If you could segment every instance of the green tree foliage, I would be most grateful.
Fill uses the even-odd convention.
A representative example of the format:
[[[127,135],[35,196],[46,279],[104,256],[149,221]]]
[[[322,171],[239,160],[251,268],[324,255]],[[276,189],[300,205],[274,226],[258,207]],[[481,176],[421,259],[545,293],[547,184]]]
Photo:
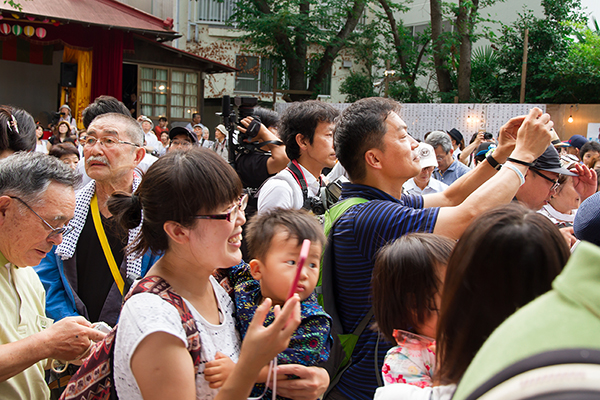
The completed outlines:
[[[231,19],[235,26],[248,33],[241,37],[249,51],[270,57],[284,72],[289,83],[289,89],[296,92],[289,95],[293,101],[317,96],[325,76],[330,69],[336,56],[353,38],[353,33],[365,8],[366,0],[318,0],[239,0],[236,4],[236,9]],[[306,90],[313,93],[309,95],[297,92]],[[309,62],[308,58],[311,53],[313,58]]]
[[[22,7],[21,3],[17,2],[13,0],[4,0],[3,3],[6,4],[7,4],[16,10],[21,11],[22,11]]]
[[[545,0],[541,2],[545,11],[544,18],[537,18],[530,12],[525,12],[514,24],[502,26],[502,33],[496,41],[497,51],[489,55],[502,61],[495,65],[487,63],[481,58],[475,62],[480,64],[473,68],[478,70],[472,94],[474,101],[518,102],[520,94],[524,33],[525,27],[529,29],[527,74],[525,102],[544,103],[600,103],[600,71],[598,67],[598,43],[592,31],[588,29],[580,33],[586,40],[576,41],[577,28],[585,25],[586,20],[581,8],[580,0]]]
[[[349,76],[343,81],[340,87],[340,94],[346,94],[345,102],[351,103],[364,98],[376,96],[376,94],[373,88],[373,80],[366,74],[351,72]]]

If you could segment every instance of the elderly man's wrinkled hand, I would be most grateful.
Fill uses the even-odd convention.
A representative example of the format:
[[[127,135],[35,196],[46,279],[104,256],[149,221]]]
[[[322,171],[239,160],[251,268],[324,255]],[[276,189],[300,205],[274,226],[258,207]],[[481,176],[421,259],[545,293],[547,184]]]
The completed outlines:
[[[57,322],[44,331],[45,339],[50,353],[49,358],[66,361],[75,360],[88,350],[92,341],[96,342],[102,340],[107,334],[91,328],[91,323],[82,317],[67,317]]]

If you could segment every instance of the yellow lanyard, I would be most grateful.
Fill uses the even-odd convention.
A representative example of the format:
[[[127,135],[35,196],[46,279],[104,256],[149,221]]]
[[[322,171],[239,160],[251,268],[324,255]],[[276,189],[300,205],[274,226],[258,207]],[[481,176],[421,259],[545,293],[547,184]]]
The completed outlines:
[[[99,210],[98,201],[95,193],[90,203],[93,220],[101,245],[115,282],[122,296],[123,295],[124,287],[124,282],[109,245],[108,240],[103,227]]]

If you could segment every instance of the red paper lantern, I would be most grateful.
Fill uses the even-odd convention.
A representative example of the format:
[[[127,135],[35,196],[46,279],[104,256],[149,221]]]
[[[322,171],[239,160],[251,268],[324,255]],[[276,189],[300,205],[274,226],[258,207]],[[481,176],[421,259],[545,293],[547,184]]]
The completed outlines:
[[[0,32],[5,35],[6,35],[10,34],[11,30],[10,24],[4,23],[0,25]]]
[[[45,29],[41,27],[40,27],[35,30],[35,32],[36,36],[41,39],[43,39],[46,35],[47,33]]]

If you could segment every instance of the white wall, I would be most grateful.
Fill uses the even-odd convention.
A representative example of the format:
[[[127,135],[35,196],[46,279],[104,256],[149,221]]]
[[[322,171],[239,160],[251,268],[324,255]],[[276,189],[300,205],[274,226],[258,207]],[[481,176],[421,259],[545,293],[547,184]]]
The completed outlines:
[[[406,123],[408,127],[408,133],[415,138],[421,140],[427,132],[435,130],[443,130],[448,131],[456,127],[463,135],[467,145],[471,136],[481,131],[491,132],[496,139],[500,129],[510,118],[520,115],[526,115],[532,107],[537,107],[546,112],[546,104],[411,104],[407,103],[401,105],[400,116]],[[281,114],[291,103],[276,104],[276,111]],[[333,105],[341,112],[346,109],[350,103]]]
[[[40,65],[14,61],[6,61],[0,60],[0,88],[0,104],[12,105],[26,110],[37,120],[41,112],[54,112],[58,110],[59,103],[60,64],[62,60],[62,51],[55,51],[53,55],[53,65]]]

